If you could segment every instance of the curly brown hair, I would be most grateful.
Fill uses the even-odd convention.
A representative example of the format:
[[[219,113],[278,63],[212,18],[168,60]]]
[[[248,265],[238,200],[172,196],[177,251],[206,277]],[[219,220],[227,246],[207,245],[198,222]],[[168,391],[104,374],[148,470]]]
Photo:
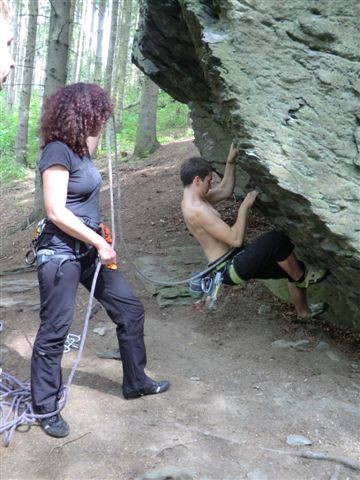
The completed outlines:
[[[57,90],[44,101],[40,126],[40,132],[42,139],[42,148],[52,141],[58,140],[64,142],[75,152],[81,157],[89,155],[86,139],[90,136],[97,136],[104,124],[112,114],[113,108],[107,92],[96,84],[76,83],[77,84],[66,85]]]

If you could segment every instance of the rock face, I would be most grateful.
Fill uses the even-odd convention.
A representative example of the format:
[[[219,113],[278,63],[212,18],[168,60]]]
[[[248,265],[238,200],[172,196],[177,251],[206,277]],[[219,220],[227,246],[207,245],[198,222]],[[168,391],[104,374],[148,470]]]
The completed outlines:
[[[360,328],[358,291],[360,283],[360,224],[359,219],[360,167],[360,6],[359,0],[331,0],[279,2],[275,0],[162,0],[143,0],[141,4],[141,19],[133,50],[133,61],[162,88],[179,101],[187,103],[191,110],[196,142],[203,156],[211,161],[221,171],[232,138],[239,149],[237,194],[254,186],[262,191],[257,206],[275,225],[288,233],[296,245],[298,253],[305,261],[330,268],[331,274],[321,288],[317,287],[313,299],[327,300],[330,305],[326,318],[344,327]]]

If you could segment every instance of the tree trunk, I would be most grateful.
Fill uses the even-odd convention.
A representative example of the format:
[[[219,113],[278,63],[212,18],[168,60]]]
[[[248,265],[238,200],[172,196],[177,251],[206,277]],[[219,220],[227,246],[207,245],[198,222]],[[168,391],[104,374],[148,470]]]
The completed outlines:
[[[75,12],[78,10],[82,10],[82,0],[80,0],[80,6],[78,6],[79,0],[70,0],[70,10],[69,17],[70,19],[68,36],[69,40],[69,45],[74,45],[75,41],[74,42],[75,28]],[[82,21],[81,20],[82,11],[80,14],[80,19],[78,20]]]
[[[17,57],[15,67],[15,84],[14,101],[13,105],[16,106],[17,105],[20,88],[22,83],[24,64],[26,44],[26,33],[22,34],[27,28],[28,1],[22,0],[19,6],[20,9],[19,14],[20,17],[19,22],[19,42],[17,48]]]
[[[34,83],[33,88],[36,83],[36,90],[38,94],[41,90],[42,95],[45,82],[45,73],[47,50],[48,45],[49,29],[49,22],[51,6],[50,3],[44,4],[41,2],[39,5],[39,14],[37,32],[37,49],[35,61],[34,77],[33,81]]]
[[[67,76],[67,71],[69,47],[69,28],[72,18],[70,18],[71,6],[71,0],[57,0],[51,2],[50,25],[45,77],[44,98],[48,97],[55,89],[65,84]],[[40,173],[36,168],[35,184],[34,207],[34,217],[39,218],[44,212]]]
[[[131,21],[133,6],[133,0],[123,0],[123,7],[121,13],[121,25],[119,31],[119,37],[117,53],[117,57],[115,62],[116,68],[115,74],[116,90],[116,99],[117,111],[116,126],[118,132],[122,129],[122,121],[124,101],[124,95],[126,79],[126,76],[128,61],[129,39],[130,35]]]
[[[16,0],[15,9],[14,32],[14,40],[12,46],[12,56],[14,60],[14,64],[16,65],[18,61],[19,57],[20,30],[21,20],[20,14],[23,9],[22,6],[22,0]],[[12,69],[9,79],[8,86],[6,93],[7,107],[9,111],[12,111],[14,106],[16,95],[16,89],[15,83],[16,73],[14,69]]]
[[[31,0],[29,3],[29,9],[28,26],[26,44],[26,50],[24,63],[22,87],[20,99],[19,114],[15,150],[15,158],[17,163],[26,165],[27,161],[28,122],[29,118],[29,111],[31,96],[36,42],[38,10],[38,0]]]
[[[133,157],[141,158],[146,157],[155,151],[160,145],[157,139],[156,134],[157,98],[158,100],[159,87],[148,77],[144,76],[141,95],[141,99],[135,146]]]
[[[93,57],[92,42],[92,33],[94,28],[94,24],[96,9],[96,5],[95,0],[92,0],[92,7],[90,33],[88,34],[87,41],[87,46],[86,51],[87,59],[86,66],[87,64],[86,71],[86,78],[89,79],[93,77],[92,74],[92,69],[94,61]]]
[[[70,23],[69,30],[69,44],[71,47],[69,53],[68,65],[67,78],[67,83],[72,83],[76,81],[76,69],[79,50],[81,32],[83,27],[83,0],[71,0],[70,17],[74,20]]]
[[[100,84],[102,79],[102,50],[103,30],[103,26],[105,14],[106,4],[106,0],[100,0],[98,10],[98,25],[97,36],[96,55],[95,64],[94,79],[95,83]]]
[[[118,25],[118,20],[119,0],[113,0],[112,4],[111,17],[111,27],[110,32],[108,53],[105,74],[104,88],[111,96],[112,86],[112,78],[114,59],[114,54],[115,50],[116,40]]]
[[[75,82],[78,82],[81,76],[81,72],[83,61],[83,55],[85,43],[85,36],[86,38],[85,30],[85,26],[84,17],[85,17],[87,13],[87,9],[88,5],[86,0],[84,0],[83,5],[82,11],[81,26],[80,36],[76,59],[76,61]]]
[[[67,76],[67,71],[69,47],[69,29],[72,19],[70,18],[71,0],[57,0],[56,2],[52,1],[51,6],[49,37],[46,67],[46,72],[44,92],[44,97],[48,97],[55,89],[65,84]]]
[[[74,17],[74,30],[73,39],[71,43],[71,49],[73,52],[73,61],[71,67],[71,82],[78,82],[80,77],[82,64],[86,33],[85,32],[86,28],[88,28],[87,21],[87,16],[88,0],[78,0],[76,7],[76,17]]]

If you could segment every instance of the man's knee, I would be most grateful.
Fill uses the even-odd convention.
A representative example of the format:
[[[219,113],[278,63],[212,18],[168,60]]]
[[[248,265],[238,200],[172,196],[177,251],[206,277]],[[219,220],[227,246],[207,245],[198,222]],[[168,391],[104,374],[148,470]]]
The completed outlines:
[[[274,230],[276,231],[269,232],[269,240],[273,247],[276,261],[283,261],[292,253],[294,249],[294,245],[291,241],[287,235],[280,231]]]
[[[284,232],[277,230],[275,230],[267,233],[266,235],[268,240],[274,245],[281,245],[286,244],[287,246],[290,242],[291,243],[287,235],[283,233]]]

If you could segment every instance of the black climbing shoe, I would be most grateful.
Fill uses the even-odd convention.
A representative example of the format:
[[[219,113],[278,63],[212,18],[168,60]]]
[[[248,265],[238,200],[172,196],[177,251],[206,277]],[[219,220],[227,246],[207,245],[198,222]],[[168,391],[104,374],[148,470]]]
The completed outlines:
[[[142,396],[147,395],[159,394],[165,392],[169,389],[170,385],[171,384],[167,381],[162,381],[156,382],[158,381],[151,380],[151,382],[149,383],[143,388],[138,391],[132,392],[123,393],[125,398],[128,399],[134,399]]]
[[[53,416],[39,420],[40,425],[44,432],[48,435],[54,437],[60,438],[68,436],[70,432],[70,428],[66,421],[62,418],[60,414],[55,414]]]

